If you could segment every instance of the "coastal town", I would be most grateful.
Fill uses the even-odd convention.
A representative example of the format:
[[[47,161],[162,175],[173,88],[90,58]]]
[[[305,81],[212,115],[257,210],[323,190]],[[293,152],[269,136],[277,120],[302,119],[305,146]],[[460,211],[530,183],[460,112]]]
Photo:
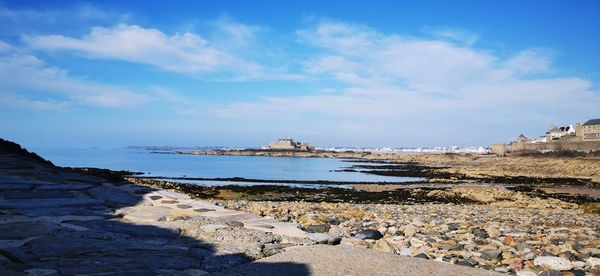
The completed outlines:
[[[585,152],[589,153],[597,151],[600,151],[600,119],[591,119],[583,123],[576,123],[575,128],[571,125],[564,125],[560,126],[550,125],[545,135],[533,138],[529,138],[522,134],[517,137],[516,140],[507,144],[497,144],[491,145],[490,149],[492,153],[500,155],[511,154],[540,153],[556,151],[560,151]]]

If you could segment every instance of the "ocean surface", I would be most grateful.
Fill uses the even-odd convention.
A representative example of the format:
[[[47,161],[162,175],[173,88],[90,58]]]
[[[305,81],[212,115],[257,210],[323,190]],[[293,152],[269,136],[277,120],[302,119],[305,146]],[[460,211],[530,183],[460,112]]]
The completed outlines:
[[[115,170],[124,170],[144,173],[144,175],[159,178],[187,177],[194,178],[228,178],[239,177],[249,179],[317,181],[317,180],[336,181],[365,182],[400,182],[421,180],[419,178],[395,177],[374,175],[357,172],[335,172],[356,163],[351,163],[338,159],[316,158],[295,158],[244,156],[190,155],[170,154],[158,154],[142,149],[115,148],[111,149],[97,148],[31,148],[35,152],[59,166],[78,167],[94,167]],[[185,182],[201,185],[264,185],[271,184],[301,187],[306,186],[301,184],[263,183],[211,181],[186,181]],[[313,185],[314,188],[325,187],[330,185]]]

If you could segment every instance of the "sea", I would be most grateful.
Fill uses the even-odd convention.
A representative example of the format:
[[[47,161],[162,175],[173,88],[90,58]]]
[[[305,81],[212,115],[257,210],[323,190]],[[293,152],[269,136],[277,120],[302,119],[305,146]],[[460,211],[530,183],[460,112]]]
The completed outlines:
[[[176,154],[165,152],[157,153],[149,150],[126,148],[53,148],[31,148],[34,152],[58,166],[75,167],[91,167],[115,170],[123,170],[143,173],[143,176],[166,180],[211,186],[234,185],[282,185],[298,187],[320,188],[333,186],[351,188],[347,185],[319,185],[309,182],[320,181],[351,182],[361,183],[372,182],[404,182],[422,180],[419,178],[383,176],[357,172],[341,172],[336,170],[344,169],[354,164],[346,160],[327,158],[296,158],[253,156],[199,155]],[[238,178],[268,180],[263,183],[236,181],[203,181],[173,179],[182,177],[187,178]],[[280,183],[276,180],[294,180],[308,183]]]

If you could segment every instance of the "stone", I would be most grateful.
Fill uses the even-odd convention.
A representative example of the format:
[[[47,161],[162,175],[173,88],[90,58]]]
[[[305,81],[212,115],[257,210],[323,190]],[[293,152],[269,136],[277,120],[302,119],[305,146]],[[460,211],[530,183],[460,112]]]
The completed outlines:
[[[412,247],[419,248],[425,246],[427,243],[416,238],[411,238],[410,240],[410,244]]]
[[[479,263],[475,260],[473,259],[466,259],[461,261],[460,261],[456,263],[458,265],[470,267],[474,267]]]
[[[519,276],[537,276],[537,273],[533,272],[535,271],[527,270],[524,270],[516,272],[516,275]]]
[[[408,237],[412,237],[413,236],[417,233],[418,229],[417,227],[411,224],[408,225],[403,228],[403,232],[404,236]]]
[[[539,276],[563,276],[563,273],[559,271],[555,270],[545,270],[537,274]]]
[[[6,208],[7,209],[19,209],[42,208],[47,208],[54,207],[52,208],[69,207],[80,207],[91,206],[104,205],[105,201],[97,199],[81,198],[62,198],[58,199],[54,198],[45,198],[43,199],[14,199],[0,200],[0,209]]]
[[[327,244],[331,236],[325,233],[308,233],[308,238],[318,243],[319,244]]]
[[[430,258],[427,254],[423,253],[420,253],[414,256],[415,258],[430,259]]]
[[[239,227],[244,227],[244,223],[239,221],[234,220],[231,220],[227,221],[222,222],[227,225],[232,227],[236,227],[241,228]]]
[[[272,225],[268,224],[254,224],[250,226],[255,227],[267,229],[272,229],[276,228]]]
[[[229,226],[224,224],[207,224],[199,227],[200,229],[201,230],[208,233],[213,233],[217,231],[217,230],[229,228]]]
[[[489,238],[489,236],[487,232],[485,230],[478,227],[473,227],[475,228],[471,228],[470,232],[475,236],[479,238]]]
[[[167,204],[175,204],[179,203],[179,201],[172,199],[168,199],[160,201],[160,203]]]
[[[146,238],[174,238],[178,237],[180,233],[180,229],[172,226],[161,225],[160,227],[152,225],[131,224],[117,220],[91,220],[87,221],[74,221],[70,223],[73,224],[95,230],[97,231],[108,232],[125,234],[133,237]]]
[[[378,240],[377,241],[373,247],[375,250],[388,253],[395,253],[395,250],[393,246],[384,238]]]
[[[199,209],[194,209],[195,212],[200,212],[198,213],[206,212],[210,212],[215,211],[215,209],[205,208],[197,208]]]
[[[330,236],[332,237],[328,239],[327,244],[330,245],[337,245],[341,243],[342,238],[338,236]]]
[[[168,207],[164,206],[135,206],[137,207],[124,208],[118,211],[123,215],[124,220],[142,223],[151,223],[161,221],[165,221],[167,216],[171,214],[172,209]]]
[[[379,240],[379,239],[383,238],[383,236],[379,231],[375,230],[361,230],[363,231],[359,231],[354,237],[358,239],[364,240],[365,239]]]
[[[587,260],[587,264],[591,267],[593,268],[600,267],[600,258],[593,257],[589,257]]]
[[[109,185],[100,185],[88,190],[87,191],[92,197],[114,203],[121,204],[134,205],[141,201],[141,199],[129,193],[117,188],[113,187]]]
[[[32,184],[19,183],[16,183],[12,184],[0,184],[0,191],[5,190],[9,191],[24,190],[31,190],[33,186]]]
[[[190,253],[180,250],[172,250],[165,249],[161,250],[120,250],[107,254],[97,254],[93,253],[82,256],[75,256],[63,257],[58,260],[58,269],[61,274],[69,275],[78,274],[104,274],[114,273],[118,275],[154,275],[153,270],[162,269],[172,269],[181,271],[187,269],[199,269],[201,265],[201,258]]]
[[[67,191],[8,191],[3,195],[7,199],[32,199],[53,198],[73,198],[74,196],[73,194]]]
[[[525,251],[525,250],[530,248],[530,247],[527,243],[523,242],[518,242],[520,243],[517,243],[515,247],[517,251]]]
[[[153,195],[149,196],[150,199],[155,201],[159,199],[161,199],[164,197],[157,195]]]
[[[182,276],[201,276],[209,274],[210,273],[204,270],[198,269],[187,269],[183,271]]]
[[[485,259],[486,260],[494,260],[498,259],[498,258],[502,252],[501,250],[487,250],[483,252],[482,253],[481,258]]]
[[[412,252],[410,248],[404,247],[400,248],[400,249],[398,253],[398,255],[403,256],[412,256]]]
[[[22,239],[30,237],[49,233],[58,230],[60,227],[57,225],[52,223],[41,221],[31,221],[27,222],[14,222],[10,223],[0,224],[0,240],[9,240]]]
[[[180,209],[188,209],[193,207],[191,205],[183,204],[179,204],[175,206]]]
[[[96,185],[88,184],[60,184],[56,183],[58,184],[46,184],[36,185],[36,189],[39,190],[67,190],[74,191],[85,190],[93,187]]]
[[[310,233],[326,233],[329,231],[330,227],[330,225],[326,224],[317,224],[313,225],[310,225],[305,227],[305,230]]]
[[[31,268],[33,269],[28,269],[23,272],[26,272],[28,276],[60,276],[60,275],[57,270],[51,269],[47,269],[35,268]]]
[[[540,266],[551,270],[555,270],[564,271],[573,269],[573,266],[571,262],[567,259],[561,257],[545,256],[539,256],[534,259],[534,260],[533,264],[536,266]]]

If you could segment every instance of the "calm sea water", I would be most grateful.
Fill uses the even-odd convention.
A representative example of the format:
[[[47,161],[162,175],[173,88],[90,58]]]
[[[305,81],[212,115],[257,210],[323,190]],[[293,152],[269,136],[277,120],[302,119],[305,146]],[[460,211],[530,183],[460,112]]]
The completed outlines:
[[[419,179],[415,178],[379,176],[355,172],[337,172],[333,171],[353,165],[338,159],[314,158],[293,158],[242,156],[185,155],[152,153],[146,150],[134,149],[110,149],[88,148],[84,149],[62,148],[33,148],[32,150],[59,166],[80,167],[91,167],[142,172],[147,176],[164,177],[228,178],[233,177],[239,177],[251,179],[282,180],[300,180],[307,181],[316,180],[339,181],[368,182],[379,182],[384,181],[391,182],[414,181]],[[224,185],[224,183],[215,182],[210,185]],[[246,185],[257,185],[259,184],[246,183]]]

